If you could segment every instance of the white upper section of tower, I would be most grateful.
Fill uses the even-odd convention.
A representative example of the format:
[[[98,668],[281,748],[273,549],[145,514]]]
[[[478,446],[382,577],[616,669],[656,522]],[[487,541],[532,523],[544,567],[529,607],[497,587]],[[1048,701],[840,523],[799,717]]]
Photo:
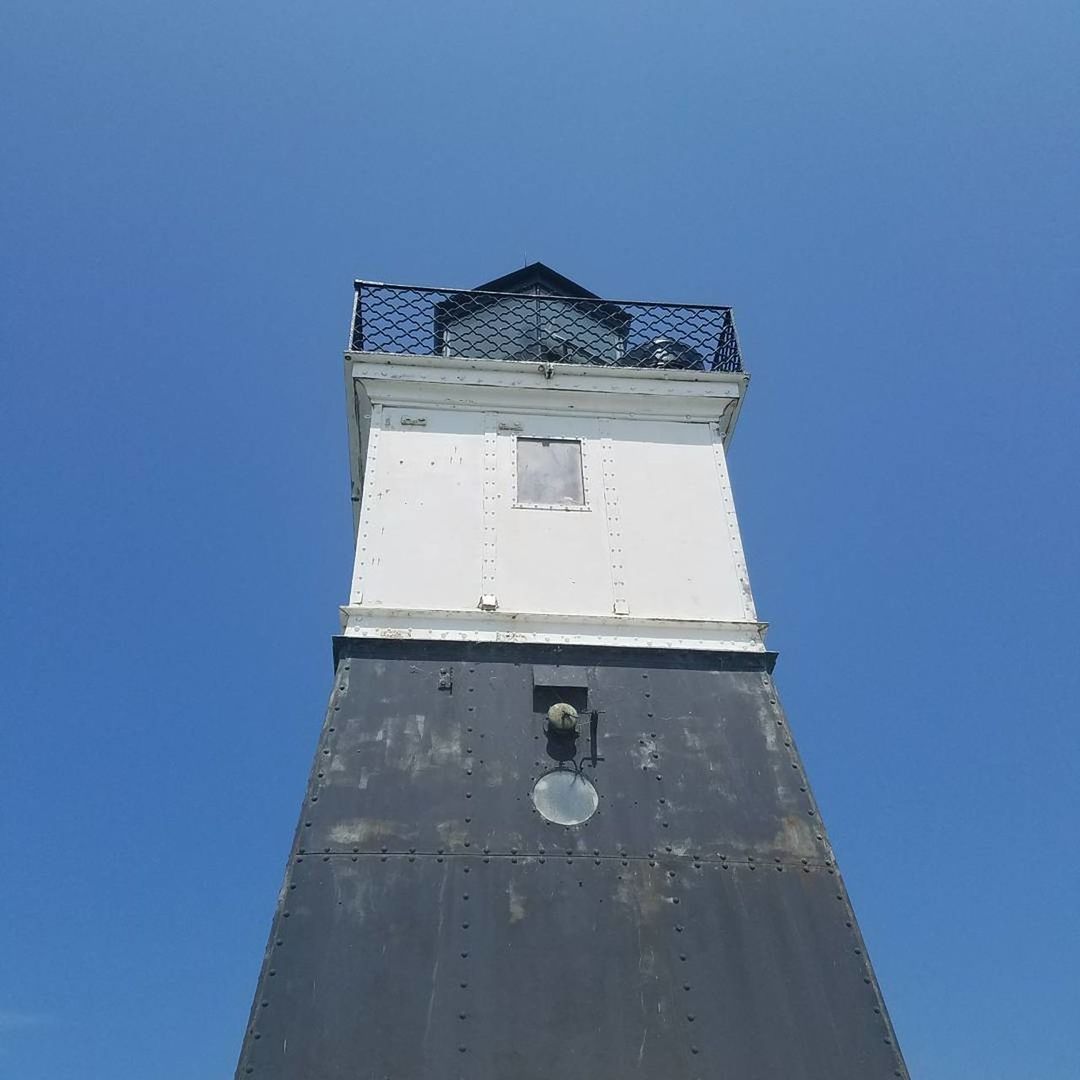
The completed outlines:
[[[724,454],[746,389],[747,376],[740,372],[612,367],[355,351],[347,353],[345,368],[357,537],[351,596],[342,613],[345,636],[583,643],[762,651],[764,629],[754,609]]]

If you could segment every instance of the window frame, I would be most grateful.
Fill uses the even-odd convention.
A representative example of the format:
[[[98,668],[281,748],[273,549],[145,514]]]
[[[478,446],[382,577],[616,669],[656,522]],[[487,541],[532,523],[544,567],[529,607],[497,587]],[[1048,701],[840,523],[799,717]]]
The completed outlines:
[[[531,510],[552,510],[574,512],[591,512],[589,474],[586,452],[588,440],[582,436],[558,434],[547,434],[532,432],[514,432],[512,437],[511,454],[511,474],[514,487],[512,508]],[[518,442],[523,439],[532,442],[557,442],[576,443],[579,448],[579,461],[581,470],[582,492],[582,504],[576,504],[535,502],[522,500],[519,493]]]

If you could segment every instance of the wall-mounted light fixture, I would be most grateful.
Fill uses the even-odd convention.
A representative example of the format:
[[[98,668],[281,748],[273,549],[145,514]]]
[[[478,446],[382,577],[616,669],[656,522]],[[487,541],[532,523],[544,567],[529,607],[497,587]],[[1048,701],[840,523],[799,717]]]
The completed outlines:
[[[549,734],[570,738],[575,738],[578,733],[578,712],[573,706],[565,702],[557,702],[549,708],[547,714],[548,722],[547,729]]]

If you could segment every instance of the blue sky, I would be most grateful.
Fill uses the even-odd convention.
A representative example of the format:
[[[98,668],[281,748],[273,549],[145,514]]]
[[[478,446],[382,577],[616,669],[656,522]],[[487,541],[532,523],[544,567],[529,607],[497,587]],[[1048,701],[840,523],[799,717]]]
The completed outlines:
[[[354,276],[468,287],[536,258],[606,295],[734,304],[753,384],[730,461],[759,610],[771,622],[779,682],[913,1074],[929,1080],[1075,1077],[1079,882],[1073,852],[1077,811],[1077,363],[1080,17],[1073,2],[738,3],[352,4],[69,2],[10,0],[0,21],[0,131],[3,135],[0,450],[1,807],[8,842],[0,930],[0,1074],[21,1080],[231,1077],[331,675],[330,637],[349,582],[350,520],[340,364]]]

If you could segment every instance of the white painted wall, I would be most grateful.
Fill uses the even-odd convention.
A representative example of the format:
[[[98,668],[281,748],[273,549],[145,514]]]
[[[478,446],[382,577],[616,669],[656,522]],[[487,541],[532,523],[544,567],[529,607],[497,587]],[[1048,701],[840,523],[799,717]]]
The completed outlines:
[[[483,414],[467,411],[402,409],[377,407],[368,449],[351,603],[372,607],[468,609],[477,607],[481,574],[483,478]]]
[[[354,376],[371,402],[370,430],[352,444],[366,446],[353,587],[345,617],[345,634],[393,636],[604,641],[632,644],[680,644],[761,650],[764,646],[749,587],[726,469],[722,416],[730,414],[730,396],[698,378],[682,381],[660,371],[607,382],[592,368],[586,391],[576,382],[573,395],[542,371],[517,372],[512,386],[476,367],[464,381],[460,361],[441,360],[407,379],[382,357],[376,365],[356,364]],[[517,505],[516,440],[522,436],[581,440],[585,505],[548,509]],[[402,357],[402,365],[415,367],[418,357]]]

